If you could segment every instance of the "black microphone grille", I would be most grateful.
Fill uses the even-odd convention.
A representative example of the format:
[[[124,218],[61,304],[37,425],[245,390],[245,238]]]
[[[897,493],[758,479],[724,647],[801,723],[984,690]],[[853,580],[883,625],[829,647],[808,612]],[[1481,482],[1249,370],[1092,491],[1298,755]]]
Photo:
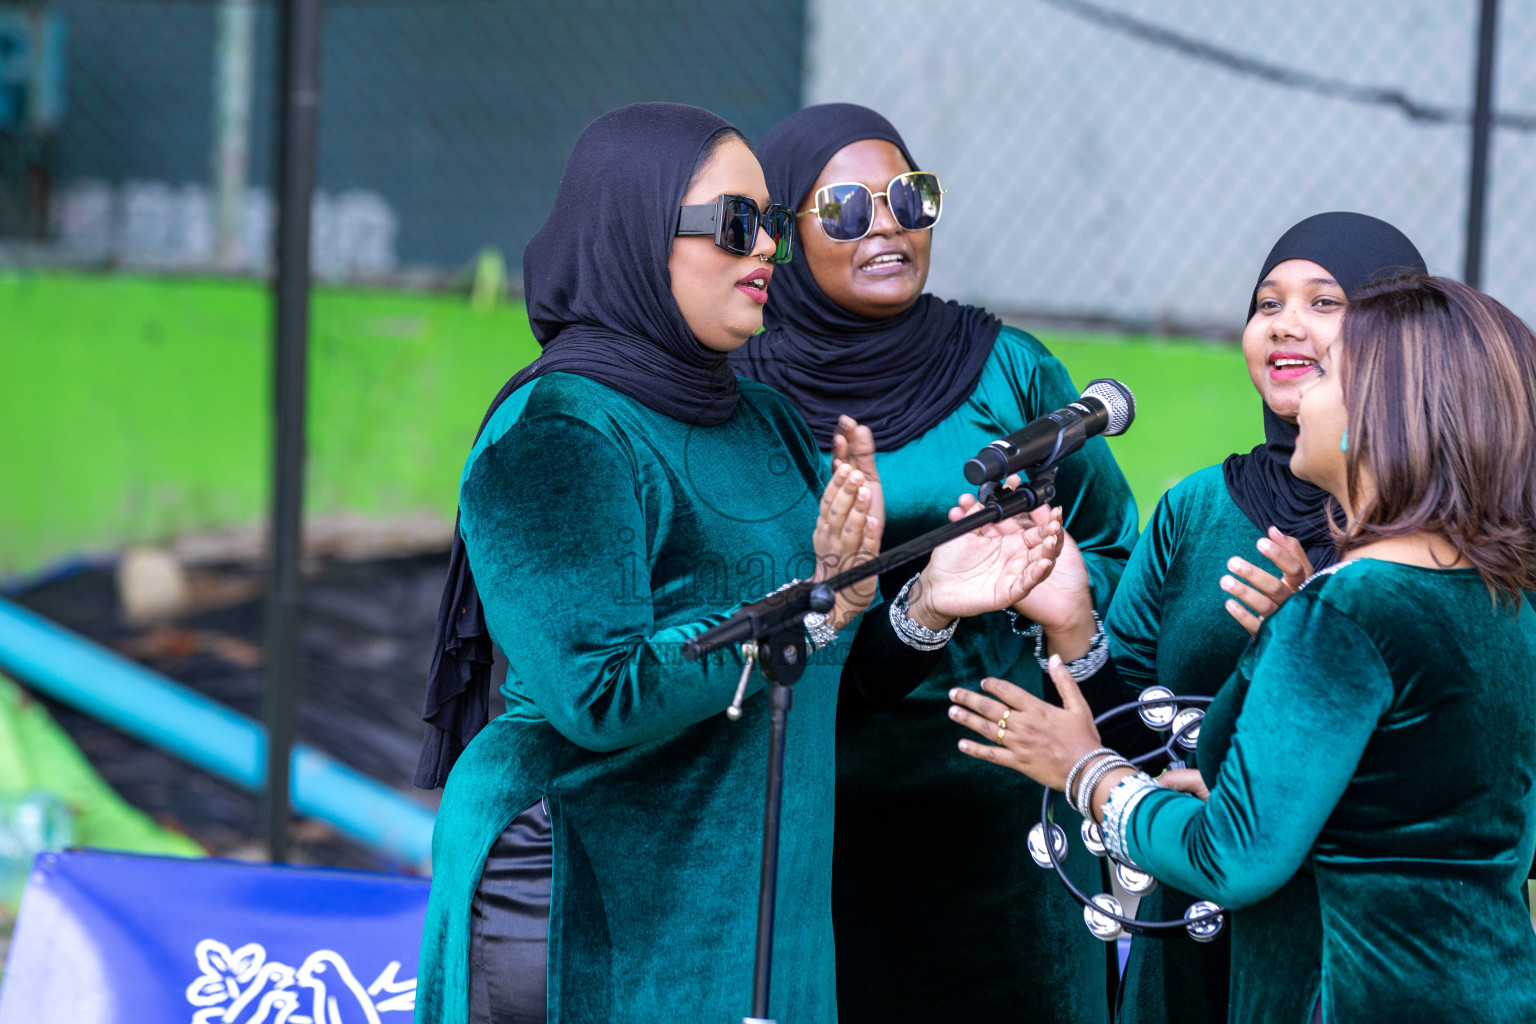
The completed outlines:
[[[1107,436],[1116,436],[1124,433],[1135,418],[1135,398],[1130,388],[1117,380],[1104,378],[1091,381],[1083,391],[1083,397],[1094,397],[1103,403],[1108,413],[1109,421],[1103,433]]]

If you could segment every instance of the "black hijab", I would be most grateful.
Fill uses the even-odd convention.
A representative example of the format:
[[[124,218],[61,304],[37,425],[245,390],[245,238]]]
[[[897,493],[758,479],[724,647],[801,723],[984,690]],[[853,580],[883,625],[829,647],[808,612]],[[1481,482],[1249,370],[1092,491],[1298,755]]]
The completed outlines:
[[[798,237],[800,230],[819,230],[810,217],[798,218],[794,260],[774,273],[765,314],[766,329],[731,356],[738,373],[762,382],[787,395],[809,423],[821,447],[828,450],[840,414],[847,413],[871,428],[878,449],[895,449],[917,438],[959,407],[971,393],[996,340],[1002,322],[984,310],[923,294],[914,306],[897,316],[875,321],[856,316],[830,301],[814,280]],[[856,141],[875,139],[894,143],[913,170],[920,169],[894,127],[880,114],[859,105],[839,103],[808,107],[779,122],[762,141],[760,156],[772,200],[785,205],[803,203],[828,160],[839,150]]]
[[[1335,563],[1338,554],[1328,526],[1328,493],[1316,485],[1298,478],[1288,470],[1299,429],[1264,405],[1265,442],[1248,453],[1229,456],[1222,467],[1229,494],[1246,516],[1262,531],[1272,525],[1301,542],[1315,570]],[[1351,299],[1367,284],[1401,275],[1428,273],[1421,253],[1400,230],[1376,218],[1352,212],[1330,212],[1309,217],[1289,229],[1272,248],[1259,273],[1247,311],[1250,321],[1255,313],[1257,287],[1278,264],[1293,259],[1309,260],[1326,269]]]
[[[710,111],[680,104],[646,103],[627,106],[599,117],[582,132],[569,159],[550,215],[524,251],[525,297],[533,332],[544,352],[511,379],[497,395],[481,424],[481,431],[504,400],[528,382],[549,372],[568,372],[597,380],[672,418],[696,425],[716,425],[731,417],[739,392],[725,355],[708,349],[695,339],[672,296],[668,264],[680,203],[698,162],[716,137],[735,129]],[[448,574],[439,611],[423,716],[428,725],[414,781],[421,789],[439,788],[467,744],[487,722],[492,644],[457,523]]]

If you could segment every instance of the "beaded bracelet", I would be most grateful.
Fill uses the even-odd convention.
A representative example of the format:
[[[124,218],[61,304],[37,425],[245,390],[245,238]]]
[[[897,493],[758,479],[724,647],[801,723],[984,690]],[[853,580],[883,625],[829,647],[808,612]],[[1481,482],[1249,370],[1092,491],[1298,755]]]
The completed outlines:
[[[1108,660],[1109,653],[1106,634],[1103,628],[1101,619],[1097,611],[1092,611],[1096,629],[1090,641],[1089,650],[1080,658],[1064,664],[1075,681],[1081,682],[1101,670]],[[1015,610],[1008,609],[1012,632],[1035,641],[1034,655],[1043,672],[1049,675],[1049,660],[1044,653],[1045,637],[1043,627],[1037,622],[1024,629],[1020,629],[1018,624],[1021,618]]]
[[[803,624],[813,649],[819,650],[832,643],[838,632],[830,625],[827,614],[813,611],[803,615]],[[781,593],[802,582],[798,577],[775,589],[772,594]]]
[[[1138,772],[1121,780],[1111,791],[1105,803],[1101,834],[1107,848],[1115,860],[1137,867],[1127,854],[1126,831],[1135,808],[1150,793],[1161,788],[1157,782],[1144,772]]]
[[[1011,631],[1020,636],[1030,639],[1038,639],[1043,633],[1043,627],[1038,623],[1032,623],[1026,628],[1020,628],[1019,623],[1023,617],[1016,611],[1010,608],[1005,610],[1009,618]]]
[[[906,614],[908,592],[921,576],[919,572],[907,582],[889,604],[889,619],[894,630],[903,643],[919,651],[934,651],[943,648],[952,637],[959,623],[958,618],[941,630],[932,630],[908,618]]]
[[[819,650],[831,644],[837,635],[837,631],[830,625],[827,614],[813,611],[805,614],[802,621],[814,649]]]

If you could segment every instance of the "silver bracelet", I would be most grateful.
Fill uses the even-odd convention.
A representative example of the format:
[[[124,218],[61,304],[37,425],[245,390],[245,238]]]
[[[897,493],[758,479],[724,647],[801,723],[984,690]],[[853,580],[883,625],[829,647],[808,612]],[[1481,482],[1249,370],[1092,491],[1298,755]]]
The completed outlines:
[[[1067,774],[1063,788],[1063,792],[1068,795],[1069,802],[1079,772],[1092,761],[1103,755],[1112,755],[1117,753],[1109,748],[1101,747],[1090,751],[1082,756],[1072,767]]]
[[[1092,795],[1099,781],[1107,774],[1119,767],[1134,767],[1118,754],[1112,753],[1098,759],[1087,768],[1080,777],[1073,792],[1067,794],[1069,805],[1085,818],[1092,819],[1091,806]]]
[[[1111,791],[1105,805],[1101,834],[1106,846],[1113,857],[1120,862],[1139,868],[1127,853],[1126,833],[1134,810],[1147,795],[1161,788],[1157,782],[1144,772],[1138,772],[1121,780]]]
[[[830,624],[827,614],[813,611],[805,614],[803,622],[813,648],[819,650],[831,644],[836,636],[836,631]]]
[[[831,627],[826,614],[812,611],[805,614],[803,618],[803,624],[813,649],[820,650],[834,641],[838,631]],[[784,592],[802,581],[796,577],[772,591],[770,595]]]
[[[934,651],[943,648],[952,637],[959,623],[958,618],[941,630],[932,630],[908,618],[906,614],[908,592],[921,576],[919,572],[907,582],[889,604],[889,619],[894,630],[904,644],[921,651]]]
[[[1064,664],[1074,680],[1080,682],[1094,675],[1106,664],[1109,654],[1107,639],[1099,614],[1095,610],[1092,613],[1096,629],[1090,641],[1090,647],[1086,654],[1075,660]],[[1045,631],[1041,630],[1035,633],[1035,657],[1043,672],[1049,676],[1049,659],[1044,656]]]
[[[1121,768],[1135,768],[1133,764],[1117,754],[1103,757],[1086,770],[1078,784],[1075,800],[1069,801],[1075,810],[1084,818],[1092,819],[1092,796],[1099,782],[1109,773]]]

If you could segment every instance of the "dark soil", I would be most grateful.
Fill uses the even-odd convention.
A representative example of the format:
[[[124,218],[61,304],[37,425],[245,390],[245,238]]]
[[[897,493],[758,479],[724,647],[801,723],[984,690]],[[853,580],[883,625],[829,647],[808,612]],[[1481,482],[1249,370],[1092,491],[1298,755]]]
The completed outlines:
[[[434,809],[439,795],[414,789],[411,782],[423,729],[420,713],[436,613],[447,564],[446,554],[326,565],[305,578],[300,617],[299,739]],[[263,606],[257,573],[230,566],[213,572],[199,571],[200,592],[217,595],[208,606],[176,622],[148,629],[133,629],[122,618],[112,569],[90,568],[8,595],[11,599],[255,719],[261,718]],[[260,855],[257,797],[57,702],[47,701],[50,710],[103,776],[127,800],[164,825],[186,832],[215,855]],[[296,820],[292,833],[294,861],[366,869],[408,870],[318,822]]]

